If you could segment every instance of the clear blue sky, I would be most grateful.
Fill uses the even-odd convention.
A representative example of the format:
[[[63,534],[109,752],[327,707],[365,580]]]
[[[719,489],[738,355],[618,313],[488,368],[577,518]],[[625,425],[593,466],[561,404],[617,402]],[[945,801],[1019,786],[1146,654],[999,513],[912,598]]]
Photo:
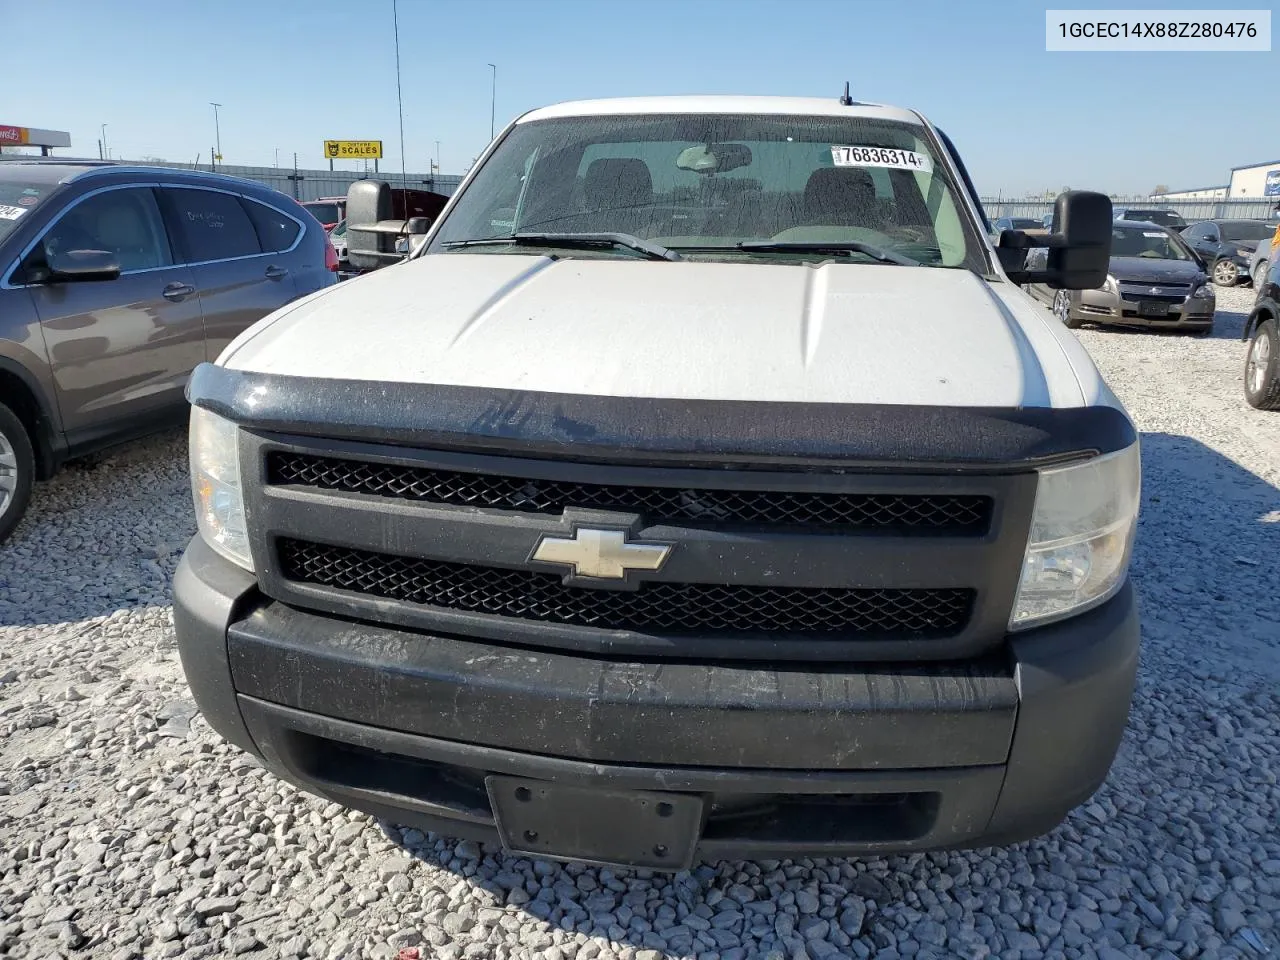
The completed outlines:
[[[439,139],[444,173],[460,172],[489,140],[491,62],[497,64],[497,126],[535,106],[570,99],[640,94],[723,93],[837,96],[849,78],[855,98],[917,107],[952,136],[984,195],[1070,187],[1131,192],[1226,183],[1229,167],[1280,157],[1274,122],[1258,123],[1266,104],[1275,104],[1278,53],[1047,53],[1044,49],[1044,7],[1102,8],[1106,3],[1037,3],[1024,0],[782,0],[399,0],[406,154],[410,171],[425,171]],[[76,155],[95,156],[101,123],[114,156],[206,161],[215,134],[211,101],[219,101],[223,162],[270,165],[279,149],[280,165],[321,166],[324,138],[383,139],[388,156],[383,168],[399,169],[399,152],[391,0],[116,0],[110,3],[81,0],[3,1],[5,44],[0,122],[70,131]],[[1195,7],[1131,0],[1123,7]]]

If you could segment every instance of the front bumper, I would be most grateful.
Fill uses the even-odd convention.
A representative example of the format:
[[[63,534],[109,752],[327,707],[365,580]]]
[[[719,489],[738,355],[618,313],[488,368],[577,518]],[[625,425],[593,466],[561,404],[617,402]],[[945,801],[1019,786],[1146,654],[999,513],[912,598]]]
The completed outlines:
[[[1074,312],[1079,318],[1100,324],[1162,329],[1203,329],[1212,325],[1216,306],[1216,298],[1189,298],[1169,304],[1167,316],[1144,316],[1139,302],[1125,299],[1118,293],[1098,289],[1081,291],[1078,303],[1074,305]]]
[[[261,758],[271,771],[311,792],[390,821],[490,843],[499,840],[484,778],[494,774],[589,788],[693,794],[707,801],[696,854],[701,858],[863,854],[1010,843],[1043,834],[1094,792],[1106,777],[1125,725],[1136,672],[1139,630],[1131,587],[1095,611],[1009,639],[1007,655],[956,665],[743,665],[629,662],[385,628],[301,611],[262,597],[253,578],[194,539],[174,576],[175,627],[184,670],[201,712],[223,737]]]

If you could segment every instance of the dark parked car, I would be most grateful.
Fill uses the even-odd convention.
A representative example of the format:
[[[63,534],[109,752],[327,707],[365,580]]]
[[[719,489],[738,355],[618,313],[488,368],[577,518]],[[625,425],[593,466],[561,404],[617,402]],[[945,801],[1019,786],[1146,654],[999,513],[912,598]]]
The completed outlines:
[[[1269,262],[1266,274],[1257,278],[1255,303],[1245,325],[1242,339],[1249,341],[1244,378],[1244,390],[1247,401],[1255,408],[1267,410],[1280,410],[1280,297],[1280,257],[1273,257]]]
[[[1113,224],[1109,276],[1100,289],[1078,291],[1056,290],[1038,284],[1027,287],[1034,297],[1052,305],[1053,312],[1067,327],[1078,328],[1086,322],[1168,329],[1192,329],[1204,333],[1211,331],[1217,302],[1204,265],[1178,234],[1154,224],[1118,220]],[[1027,259],[1044,258],[1045,250],[1035,248]]]
[[[1210,266],[1214,282],[1223,286],[1232,286],[1242,279],[1247,278],[1251,260],[1260,243],[1269,242],[1276,229],[1275,224],[1260,220],[1234,219],[1213,219],[1194,223],[1182,231],[1182,236]]]
[[[1137,208],[1115,207],[1112,212],[1115,220],[1124,220],[1134,222],[1144,222],[1157,224],[1175,230],[1183,230],[1187,225],[1186,221],[1177,213],[1169,210],[1150,208]]]
[[[1255,288],[1260,288],[1268,272],[1270,262],[1274,259],[1273,254],[1277,239],[1280,239],[1280,227],[1277,227],[1270,241],[1266,240],[1261,241],[1250,259],[1248,271],[1248,278],[1254,284]]]
[[[997,235],[1003,230],[1018,230],[1034,234],[1046,232],[1047,228],[1041,219],[1026,217],[1005,217],[997,220],[993,223],[993,229]]]
[[[184,420],[188,410],[183,391],[193,367],[218,356],[239,333],[280,306],[333,282],[338,259],[320,227],[293,200],[260,184],[216,174],[87,162],[0,160],[0,542],[14,529],[26,507],[34,480],[49,477],[63,460]]]

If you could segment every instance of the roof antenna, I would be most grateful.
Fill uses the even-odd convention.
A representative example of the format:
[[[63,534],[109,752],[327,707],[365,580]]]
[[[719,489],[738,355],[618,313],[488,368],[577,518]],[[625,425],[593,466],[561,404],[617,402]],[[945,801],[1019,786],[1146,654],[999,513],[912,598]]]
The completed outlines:
[[[854,104],[850,94],[850,85],[849,81],[846,81],[844,93],[839,102],[845,106],[850,106]]]

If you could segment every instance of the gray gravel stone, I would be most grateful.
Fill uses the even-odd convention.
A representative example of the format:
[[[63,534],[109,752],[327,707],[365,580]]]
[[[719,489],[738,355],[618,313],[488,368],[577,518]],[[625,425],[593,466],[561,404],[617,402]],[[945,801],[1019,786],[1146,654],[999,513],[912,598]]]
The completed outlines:
[[[194,905],[195,913],[203,919],[206,919],[235,911],[239,905],[239,897],[210,897],[197,901]]]
[[[796,891],[795,902],[797,908],[801,914],[812,914],[817,912],[820,907],[820,902],[817,896],[811,892],[806,890]]]
[[[228,940],[227,948],[232,955],[241,955],[262,949],[264,945],[256,936],[247,933],[233,934]]]
[[[840,929],[850,937],[858,937],[862,930],[866,915],[865,904],[859,899],[853,899],[840,915],[839,920]]]
[[[59,944],[67,949],[77,950],[86,943],[87,938],[78,926],[73,921],[67,920],[59,924],[57,928],[57,939]]]

